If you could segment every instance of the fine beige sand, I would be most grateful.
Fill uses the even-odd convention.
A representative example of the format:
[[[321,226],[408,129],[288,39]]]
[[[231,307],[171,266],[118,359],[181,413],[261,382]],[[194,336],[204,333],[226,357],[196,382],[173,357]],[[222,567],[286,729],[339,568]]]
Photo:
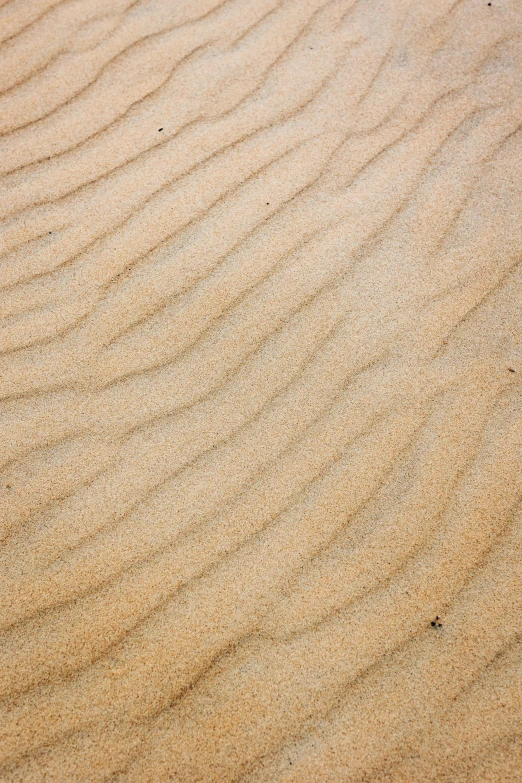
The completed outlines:
[[[59,0],[3,0],[0,6],[0,198],[2,255],[0,263],[0,783],[518,783],[522,771],[522,0]]]

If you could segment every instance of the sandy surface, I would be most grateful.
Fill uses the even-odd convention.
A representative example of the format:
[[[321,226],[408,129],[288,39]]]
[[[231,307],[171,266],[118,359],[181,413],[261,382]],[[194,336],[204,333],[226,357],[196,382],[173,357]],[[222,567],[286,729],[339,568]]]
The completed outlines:
[[[518,0],[32,0],[3,0],[0,9],[0,195],[2,258],[0,264],[0,780],[4,783],[164,783],[424,783],[428,781],[514,783],[522,778],[522,7]]]

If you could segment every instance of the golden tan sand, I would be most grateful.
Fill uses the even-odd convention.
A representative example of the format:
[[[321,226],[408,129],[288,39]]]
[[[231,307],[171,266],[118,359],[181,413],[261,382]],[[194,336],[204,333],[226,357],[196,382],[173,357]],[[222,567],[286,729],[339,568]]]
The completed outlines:
[[[1,318],[0,779],[3,783],[164,783],[522,782],[522,5],[520,0],[55,0],[3,0],[0,9]]]

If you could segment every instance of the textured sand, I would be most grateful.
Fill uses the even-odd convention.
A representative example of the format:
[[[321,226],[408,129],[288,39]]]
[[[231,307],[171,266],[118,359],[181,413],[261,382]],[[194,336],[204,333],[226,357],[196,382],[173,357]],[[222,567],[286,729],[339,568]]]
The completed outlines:
[[[429,783],[517,783],[522,775],[522,0],[61,0],[3,0],[0,9],[0,194],[2,257],[0,264],[0,780],[4,783],[233,783]]]

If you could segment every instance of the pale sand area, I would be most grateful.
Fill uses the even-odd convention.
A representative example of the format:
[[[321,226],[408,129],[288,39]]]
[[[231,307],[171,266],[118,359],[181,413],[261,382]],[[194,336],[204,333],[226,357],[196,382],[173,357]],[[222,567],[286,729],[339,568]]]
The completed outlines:
[[[0,501],[0,780],[4,783],[197,783],[422,783],[426,781],[516,783],[522,776],[522,2],[516,0],[10,0],[0,6],[1,237],[0,296]]]

